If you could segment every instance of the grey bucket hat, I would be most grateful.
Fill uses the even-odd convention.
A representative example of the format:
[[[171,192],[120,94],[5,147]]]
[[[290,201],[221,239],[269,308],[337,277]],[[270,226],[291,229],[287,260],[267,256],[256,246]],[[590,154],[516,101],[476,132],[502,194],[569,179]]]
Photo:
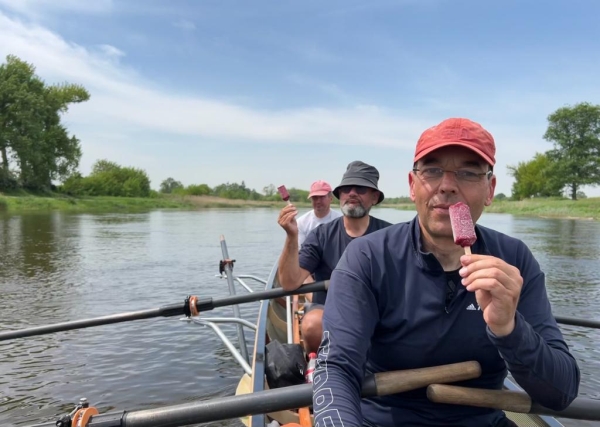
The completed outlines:
[[[376,168],[361,161],[353,161],[348,165],[341,182],[333,191],[334,196],[339,199],[339,188],[345,186],[360,186],[372,188],[380,192],[380,195],[377,204],[381,203],[384,199],[384,193],[378,189],[379,172]]]

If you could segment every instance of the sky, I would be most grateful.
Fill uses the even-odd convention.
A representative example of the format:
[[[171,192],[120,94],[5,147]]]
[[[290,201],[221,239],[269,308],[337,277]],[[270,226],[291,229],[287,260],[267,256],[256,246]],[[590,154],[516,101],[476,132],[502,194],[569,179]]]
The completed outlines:
[[[0,57],[12,54],[35,65],[37,74],[49,84],[66,82],[84,85],[92,95],[90,101],[72,106],[62,119],[69,131],[80,139],[83,153],[79,170],[86,176],[99,158],[146,170],[155,189],[168,177],[190,184],[242,183],[260,192],[269,184],[307,189],[314,180],[323,179],[337,186],[349,162],[359,159],[375,166],[380,171],[380,188],[389,198],[409,195],[408,182],[416,142],[423,131],[449,117],[466,117],[482,124],[495,137],[497,148],[497,193],[510,194],[513,181],[506,167],[531,160],[535,153],[550,150],[553,144],[543,139],[549,114],[561,107],[586,102],[600,105],[600,24],[600,2],[593,0],[508,0],[501,2],[473,0],[321,1],[139,0],[0,0]],[[600,187],[583,189],[588,196],[600,196]]]

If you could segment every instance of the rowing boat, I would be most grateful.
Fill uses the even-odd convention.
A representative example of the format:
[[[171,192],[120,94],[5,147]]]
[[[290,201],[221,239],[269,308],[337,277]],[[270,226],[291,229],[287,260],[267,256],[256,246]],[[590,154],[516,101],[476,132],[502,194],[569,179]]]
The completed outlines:
[[[275,299],[262,301],[256,325],[255,343],[252,359],[252,375],[244,374],[239,383],[235,395],[264,391],[268,386],[265,376],[266,350],[266,344],[271,341],[276,340],[282,343],[292,342],[290,336],[293,332],[291,325],[295,316],[300,314],[301,310],[294,312],[290,299]],[[289,423],[302,423],[298,411],[289,410],[261,415],[256,415],[241,420],[247,427],[260,427],[282,425]],[[506,412],[508,418],[512,420],[520,427],[562,427],[561,423],[553,417],[519,413]],[[266,283],[266,290],[280,287],[277,277],[277,266],[274,266]],[[519,386],[507,378],[504,385],[506,390],[522,390]]]

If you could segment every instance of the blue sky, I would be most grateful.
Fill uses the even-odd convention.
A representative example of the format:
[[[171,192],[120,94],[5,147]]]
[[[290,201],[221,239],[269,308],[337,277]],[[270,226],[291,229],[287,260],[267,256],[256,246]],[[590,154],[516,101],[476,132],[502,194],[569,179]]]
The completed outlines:
[[[67,81],[84,85],[91,93],[91,101],[73,107],[63,120],[82,143],[81,173],[87,174],[95,161],[103,158],[147,170],[155,189],[168,176],[187,184],[241,182],[259,191],[270,184],[308,189],[313,180],[324,179],[337,186],[348,163],[360,159],[376,166],[381,173],[380,186],[388,197],[408,195],[407,175],[412,165],[413,146],[423,130],[449,117],[468,117],[481,123],[496,137],[498,191],[509,195],[512,181],[505,168],[553,147],[542,138],[547,126],[547,116],[560,107],[585,101],[599,104],[600,46],[600,2],[592,0],[544,1],[527,0],[495,2],[471,0],[337,1],[121,0],[0,0],[0,55],[14,54],[36,66],[39,75],[50,83]],[[584,189],[588,195],[600,195],[600,187]]]

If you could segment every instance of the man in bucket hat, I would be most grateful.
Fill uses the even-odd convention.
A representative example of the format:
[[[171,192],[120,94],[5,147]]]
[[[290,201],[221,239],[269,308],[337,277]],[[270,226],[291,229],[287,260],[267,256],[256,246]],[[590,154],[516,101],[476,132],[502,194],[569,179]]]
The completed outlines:
[[[539,263],[522,241],[476,224],[486,206],[491,204],[496,184],[493,172],[496,150],[493,136],[479,124],[465,118],[451,118],[423,132],[416,145],[413,168],[408,174],[411,197],[418,213],[412,221],[399,223],[350,243],[332,274],[323,317],[323,336],[313,381],[315,425],[400,427],[407,426],[517,427],[501,410],[435,403],[428,399],[425,388],[389,396],[360,400],[360,386],[365,374],[433,366],[475,360],[480,363],[482,375],[465,383],[466,387],[500,390],[508,371],[535,402],[555,410],[566,408],[577,395],[580,377],[576,361],[570,353],[552,313]],[[468,206],[474,225],[475,239],[468,254],[462,245],[456,244],[448,208],[459,202]]]
[[[314,182],[311,186],[308,198],[311,202],[313,209],[297,218],[298,234],[298,241],[301,246],[310,231],[318,226],[329,222],[341,216],[341,212],[337,210],[332,210],[330,206],[333,199],[332,188],[326,181],[320,180]]]
[[[339,201],[343,216],[311,230],[298,252],[298,228],[296,219],[297,209],[291,204],[284,207],[279,214],[278,223],[286,231],[286,240],[278,263],[278,276],[281,286],[287,290],[297,289],[313,273],[315,281],[328,280],[331,274],[347,245],[354,239],[391,225],[392,224],[369,215],[370,209],[384,200],[384,194],[378,188],[379,173],[376,168],[361,161],[354,161],[349,164],[340,184],[332,192]],[[321,341],[322,333],[321,320],[327,292],[319,292],[312,295],[312,303],[305,311],[301,327],[304,342],[308,352],[316,352]]]

